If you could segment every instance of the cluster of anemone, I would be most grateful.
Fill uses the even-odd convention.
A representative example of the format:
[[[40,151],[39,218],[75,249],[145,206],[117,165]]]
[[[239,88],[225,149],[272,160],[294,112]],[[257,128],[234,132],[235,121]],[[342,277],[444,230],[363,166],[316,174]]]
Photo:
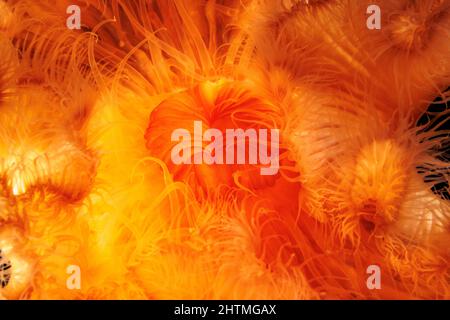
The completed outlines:
[[[450,299],[450,228],[448,92],[450,73],[450,2],[446,0],[316,0],[211,0],[137,1],[114,0],[4,0],[0,2],[0,260],[0,299],[364,299],[397,298]],[[178,128],[191,129],[193,121],[201,121],[208,128],[278,129],[280,133],[279,173],[261,177],[258,165],[174,164],[171,160],[171,133]],[[366,8],[374,2],[381,8],[381,30],[368,30]],[[74,4],[81,8],[81,30],[66,28],[67,7]],[[377,265],[382,272],[382,289],[370,290],[367,285],[367,267]],[[74,291],[67,287],[67,266],[80,266],[82,286]]]

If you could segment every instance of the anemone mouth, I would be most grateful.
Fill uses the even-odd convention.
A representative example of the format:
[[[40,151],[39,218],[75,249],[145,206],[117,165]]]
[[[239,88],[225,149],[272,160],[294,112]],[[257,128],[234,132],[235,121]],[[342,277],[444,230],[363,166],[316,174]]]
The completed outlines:
[[[264,185],[264,181],[256,181],[254,176],[257,166],[246,164],[222,164],[205,165],[196,163],[192,160],[187,161],[191,164],[175,165],[171,157],[171,150],[177,144],[173,142],[169,143],[173,132],[178,129],[185,129],[190,131],[190,150],[202,137],[197,136],[193,128],[196,121],[201,123],[205,130],[211,128],[218,130],[226,137],[225,132],[230,129],[246,130],[251,129],[269,129],[277,127],[277,116],[273,106],[248,88],[245,83],[225,80],[214,82],[204,82],[192,88],[176,94],[162,102],[151,114],[148,128],[145,135],[146,145],[151,154],[163,160],[166,164],[176,180],[188,182],[196,188],[200,186],[207,189],[216,187],[220,185],[234,185],[235,174],[238,173],[244,181],[253,180],[249,182],[259,186]],[[195,153],[203,152],[207,146],[201,141],[201,150],[193,150],[190,154],[194,157]],[[228,147],[222,144],[224,159]],[[269,185],[273,183],[273,176],[265,181]],[[246,146],[246,161],[250,155]]]
[[[391,16],[390,22],[390,35],[393,42],[396,47],[405,50],[422,50],[426,48],[427,41],[428,41],[431,35],[431,30],[422,23],[418,22],[416,18],[409,15],[398,14]]]
[[[437,0],[433,1],[411,1],[400,11],[392,13],[389,17],[388,32],[395,47],[409,52],[422,51],[428,48],[428,44],[436,32],[441,32],[440,27],[440,23],[448,16],[449,8],[443,1]]]
[[[372,219],[365,217],[367,216],[363,216],[361,217],[360,218],[360,223],[363,228],[369,233],[372,234],[376,229],[376,224]]]
[[[360,210],[360,220],[363,224],[363,225],[369,229],[374,229],[375,226],[379,226],[386,225],[394,221],[393,214],[388,209],[381,207],[375,199],[366,199],[362,204]]]

